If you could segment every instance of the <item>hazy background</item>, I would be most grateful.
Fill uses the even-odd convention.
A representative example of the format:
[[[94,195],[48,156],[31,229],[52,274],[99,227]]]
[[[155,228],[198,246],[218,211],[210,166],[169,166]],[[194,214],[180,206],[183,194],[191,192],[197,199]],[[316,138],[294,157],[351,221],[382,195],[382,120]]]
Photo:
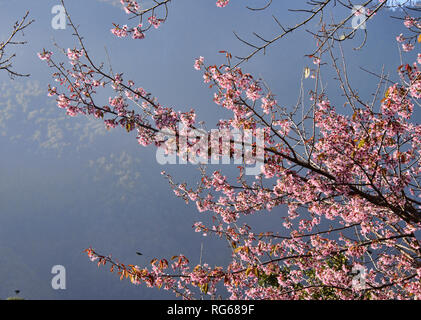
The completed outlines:
[[[5,72],[0,74],[0,298],[7,298],[17,288],[26,299],[162,299],[174,297],[166,292],[133,285],[91,262],[82,251],[90,246],[105,254],[111,253],[122,262],[143,265],[155,257],[169,257],[182,253],[198,264],[201,242],[204,246],[203,259],[211,264],[227,264],[230,254],[223,240],[200,237],[191,227],[195,221],[209,221],[208,213],[197,213],[194,205],[187,205],[173,194],[160,172],[165,170],[174,175],[179,182],[194,180],[199,174],[194,166],[161,166],[156,163],[154,149],[139,147],[134,135],[119,129],[106,131],[102,122],[82,117],[70,118],[57,108],[54,100],[46,96],[47,83],[52,83],[49,69],[35,54],[45,48],[53,49],[53,41],[66,48],[76,44],[69,30],[54,30],[51,26],[52,8],[59,0],[28,0],[10,1],[0,0],[0,39],[4,40],[14,22],[28,10],[36,22],[26,30],[24,38],[29,44],[18,48],[15,71],[32,74],[30,78],[10,80]],[[204,56],[209,64],[222,63],[223,59],[218,50],[226,50],[238,55],[246,55],[250,50],[233,37],[233,30],[250,40],[253,30],[271,39],[279,31],[271,18],[272,13],[286,26],[294,26],[305,15],[288,12],[287,8],[305,8],[305,1],[274,1],[270,11],[251,13],[245,6],[259,6],[264,2],[256,0],[233,1],[224,9],[217,8],[214,0],[175,0],[171,2],[168,21],[157,30],[149,31],[145,40],[117,39],[109,31],[113,23],[127,24],[127,17],[116,0],[68,0],[66,4],[74,22],[80,26],[80,33],[84,36],[91,54],[97,62],[106,61],[104,46],[108,48],[114,72],[124,72],[124,79],[131,79],[159,98],[160,103],[181,110],[197,109],[200,120],[205,120],[209,128],[215,127],[216,120],[225,115],[212,101],[213,92],[202,83],[202,74],[193,69],[194,57]],[[282,105],[289,106],[295,103],[304,66],[312,66],[311,60],[303,56],[314,50],[314,40],[303,31],[295,32],[243,66],[246,71],[266,80]],[[368,45],[359,51],[352,50],[359,42],[347,45],[352,83],[357,84],[362,97],[368,100],[377,83],[376,79],[358,69],[362,66],[379,73],[383,65],[393,77],[400,60],[395,36],[405,30],[401,22],[389,19],[388,14],[379,14],[367,26],[369,33]],[[262,213],[249,220],[258,230],[282,231],[280,217],[286,213],[280,208],[270,213]],[[50,286],[52,265],[66,266],[68,289],[55,291]],[[338,94],[335,82],[325,78],[332,103],[342,107],[344,101]],[[339,19],[343,11],[333,11],[332,17]],[[413,53],[402,56],[412,63]],[[317,21],[313,21],[307,27],[314,28]],[[226,171],[232,171],[236,166],[227,166]],[[143,252],[144,256],[136,256],[135,251]],[[307,79],[309,89],[313,80]]]

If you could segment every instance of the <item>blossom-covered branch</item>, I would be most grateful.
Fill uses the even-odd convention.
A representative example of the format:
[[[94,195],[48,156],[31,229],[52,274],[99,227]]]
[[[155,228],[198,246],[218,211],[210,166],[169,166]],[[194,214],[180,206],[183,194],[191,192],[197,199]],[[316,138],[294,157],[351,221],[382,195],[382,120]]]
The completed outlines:
[[[246,165],[255,158],[259,146],[253,142],[243,162],[238,166],[238,176],[230,177],[220,170],[209,173],[204,165],[200,167],[201,177],[195,186],[179,183],[168,173],[162,172],[175,194],[187,203],[193,202],[207,223],[200,221],[194,224],[194,231],[223,238],[232,250],[232,259],[226,267],[211,267],[205,263],[193,266],[183,254],[167,259],[153,259],[149,266],[142,267],[120,263],[89,248],[87,254],[100,265],[111,264],[111,271],[118,271],[122,279],[129,277],[132,283],[167,289],[186,299],[193,299],[198,293],[216,297],[218,284],[222,283],[231,299],[402,299],[421,298],[421,248],[417,235],[421,227],[421,126],[413,122],[414,112],[421,97],[421,58],[398,67],[399,82],[381,76],[372,102],[366,102],[351,84],[339,33],[345,22],[327,27],[323,22],[315,35],[318,54],[312,56],[314,67],[305,69],[301,83],[300,98],[295,106],[286,107],[265,82],[244,71],[228,52],[222,51],[227,61],[222,65],[207,64],[202,56],[195,60],[194,68],[203,73],[203,80],[213,92],[216,107],[229,111],[230,116],[215,125],[229,136],[225,150],[220,144],[221,137],[207,139],[190,139],[178,131],[180,124],[190,130],[201,130],[210,138],[213,133],[200,126],[195,111],[181,112],[172,107],[160,105],[159,99],[119,73],[107,72],[102,64],[96,64],[70,16],[66,10],[67,17],[79,45],[74,48],[62,49],[66,62],[55,59],[52,52],[44,49],[39,55],[54,71],[53,76],[59,87],[49,87],[49,95],[56,97],[58,106],[72,116],[80,114],[101,118],[107,128],[122,127],[129,132],[136,129],[138,144],[163,148],[166,154],[184,155],[193,153],[207,159],[224,157],[235,158],[238,142],[229,132],[248,131],[256,142],[261,136],[264,154],[260,173],[252,177],[244,175]],[[240,223],[243,216],[250,215],[273,211],[287,208],[288,212],[276,230],[254,232],[251,226]],[[332,102],[320,76],[329,65],[336,74],[337,83],[343,94],[343,101]],[[136,16],[151,15],[160,8],[167,10],[167,1],[157,2],[154,7],[139,12],[135,1],[122,1],[128,13]],[[313,3],[316,9],[310,11],[310,17],[297,28],[321,13],[329,1]],[[405,17],[404,26],[411,32],[417,32],[419,18]],[[111,31],[118,36],[135,35],[136,30],[117,27]],[[304,92],[304,79],[313,79],[308,96]],[[383,8],[384,0],[375,4],[370,17]],[[355,284],[356,272],[364,275],[363,282]],[[100,101],[99,91],[108,95],[108,100]],[[164,130],[175,134],[167,139],[161,134]],[[224,7],[229,1],[218,1],[219,6]],[[406,46],[401,46],[404,51],[414,50]],[[181,143],[186,137],[189,143]]]

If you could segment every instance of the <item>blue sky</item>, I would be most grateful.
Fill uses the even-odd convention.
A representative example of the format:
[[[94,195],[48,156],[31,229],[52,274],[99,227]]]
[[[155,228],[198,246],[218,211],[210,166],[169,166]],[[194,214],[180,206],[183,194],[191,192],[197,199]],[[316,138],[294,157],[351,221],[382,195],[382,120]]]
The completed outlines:
[[[106,254],[111,253],[121,261],[142,264],[155,257],[169,257],[182,252],[198,263],[202,240],[204,247],[203,258],[211,264],[227,264],[229,252],[224,242],[195,234],[190,226],[196,221],[206,221],[209,217],[175,197],[160,172],[164,169],[182,181],[193,181],[200,175],[194,166],[172,166],[164,168],[156,163],[154,149],[138,147],[135,137],[118,129],[107,132],[101,122],[81,117],[70,118],[57,108],[54,100],[46,96],[47,83],[51,83],[50,70],[35,55],[44,48],[53,49],[53,41],[66,48],[76,45],[70,30],[55,30],[51,28],[51,9],[58,0],[12,1],[0,0],[0,39],[4,39],[12,24],[27,10],[36,21],[24,34],[29,45],[19,48],[15,62],[16,71],[32,73],[30,78],[10,80],[4,72],[0,77],[0,298],[5,298],[19,288],[24,297],[31,299],[149,299],[173,297],[164,291],[133,286],[91,263],[82,251],[90,245]],[[271,38],[278,32],[270,14],[275,14],[284,25],[295,25],[303,15],[288,13],[287,8],[302,8],[306,1],[275,1],[270,11],[251,13],[244,5],[257,6],[261,1],[232,1],[226,9],[216,8],[214,0],[174,0],[170,5],[169,19],[160,29],[149,32],[146,39],[139,41],[115,38],[109,31],[112,22],[126,24],[127,15],[112,0],[66,1],[69,12],[85,38],[91,54],[98,61],[106,61],[104,46],[109,51],[114,71],[122,72],[159,98],[161,103],[182,110],[196,109],[200,118],[206,120],[208,127],[213,127],[217,119],[225,115],[212,102],[212,92],[202,82],[201,74],[193,69],[194,57],[203,56],[211,64],[223,62],[218,50],[226,50],[238,55],[245,55],[250,50],[234,38],[233,30],[250,40],[253,30]],[[298,31],[269,49],[266,56],[259,55],[243,66],[246,71],[265,79],[282,104],[289,106],[296,102],[303,69],[312,63],[306,56],[314,47],[314,40],[303,31]],[[369,44],[360,51],[352,50],[356,43],[346,45],[351,73],[351,82],[358,83],[360,93],[368,99],[377,82],[373,77],[359,70],[360,66],[378,72],[384,64],[392,76],[400,62],[395,36],[404,30],[399,22],[390,20],[387,14],[379,14],[376,20],[368,24]],[[278,231],[282,230],[280,217],[286,212],[281,208],[269,213],[261,213],[248,221],[262,231],[269,226],[280,225]],[[52,265],[63,264],[67,271],[67,290],[54,291],[50,285]],[[334,81],[326,79],[332,102],[342,105],[343,100],[338,94]],[[135,251],[142,251],[145,256],[136,256]],[[413,59],[413,55],[404,55],[404,59]]]

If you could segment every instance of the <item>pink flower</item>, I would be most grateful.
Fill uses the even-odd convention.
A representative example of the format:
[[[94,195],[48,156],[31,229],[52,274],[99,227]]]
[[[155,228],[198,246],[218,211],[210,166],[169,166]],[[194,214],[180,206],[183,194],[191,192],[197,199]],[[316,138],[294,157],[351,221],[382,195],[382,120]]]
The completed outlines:
[[[403,46],[402,47],[405,52],[408,52],[413,50],[414,49],[414,45],[410,43],[405,43],[401,45]]]
[[[404,25],[408,28],[409,28],[415,25],[415,19],[411,17],[406,17],[404,21]]]
[[[197,70],[200,70],[202,65],[204,64],[204,57],[200,56],[199,58],[195,60],[194,68]]]
[[[124,9],[127,14],[136,13],[139,9],[139,4],[136,2],[138,1],[130,0],[120,0],[121,3],[124,7]]]
[[[37,53],[38,57],[42,60],[46,60],[48,62],[50,59],[52,55],[52,52],[48,51],[47,52],[44,48],[43,52],[39,53]]]
[[[98,259],[98,257],[90,247],[87,251],[88,256],[89,258],[92,262]]]
[[[59,95],[57,102],[58,107],[61,108],[68,108],[70,104],[70,102],[68,98],[63,94]]]
[[[274,106],[275,106],[277,102],[269,95],[266,96],[261,99],[262,103],[262,107],[263,111],[265,114],[269,114],[272,110]]]
[[[396,37],[397,42],[400,42],[401,43],[405,41],[405,39],[402,33],[400,35]]]
[[[376,15],[376,13],[372,13],[374,12],[368,8],[366,10],[366,14],[367,16],[374,15],[372,16]]]
[[[246,94],[247,98],[253,101],[255,101],[260,98],[261,95],[260,94],[261,88],[256,84],[252,84],[248,89],[246,92]]]
[[[142,32],[141,27],[143,25],[139,24],[138,27],[134,28],[134,31],[132,37],[134,39],[144,39],[145,37],[144,33]]]
[[[117,25],[116,24],[114,28],[110,30],[112,33],[118,37],[122,38],[127,36],[128,34],[128,27],[129,26],[125,25],[121,28]]]
[[[70,60],[79,60],[81,56],[85,55],[84,54],[84,50],[82,49],[83,50],[72,49],[68,48],[67,51],[67,55]]]
[[[117,125],[114,120],[104,120],[104,122],[106,126],[107,129],[114,128],[117,126]]]
[[[181,113],[180,118],[181,122],[187,127],[190,127],[195,123],[196,115],[194,111],[194,110],[189,111],[191,112]]]
[[[224,7],[228,5],[229,1],[230,0],[217,0],[216,6],[219,7]]]
[[[161,23],[161,20],[156,18],[156,16],[152,15],[152,16],[148,18],[148,22],[152,25],[153,25],[156,30],[160,25]]]

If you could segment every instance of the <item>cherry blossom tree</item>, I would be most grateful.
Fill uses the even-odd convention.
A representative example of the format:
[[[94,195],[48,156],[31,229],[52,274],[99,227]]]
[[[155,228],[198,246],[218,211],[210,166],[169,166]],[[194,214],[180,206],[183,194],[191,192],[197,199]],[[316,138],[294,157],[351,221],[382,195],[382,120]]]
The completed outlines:
[[[208,64],[202,56],[194,62],[194,68],[203,73],[203,79],[213,92],[217,107],[229,110],[233,116],[219,121],[217,127],[229,135],[225,151],[219,136],[215,139],[199,122],[194,111],[182,112],[160,104],[158,98],[130,80],[95,63],[82,36],[66,10],[68,21],[78,42],[73,49],[60,49],[68,62],[57,60],[51,51],[44,49],[39,55],[54,71],[53,76],[59,87],[48,86],[48,94],[56,98],[58,106],[71,116],[83,115],[98,118],[108,128],[123,127],[127,132],[136,131],[139,145],[160,147],[168,154],[201,156],[206,158],[227,156],[232,159],[247,145],[228,133],[237,130],[250,132],[255,141],[248,145],[251,151],[238,168],[238,175],[232,178],[221,171],[208,172],[206,166],[200,166],[202,178],[193,186],[178,182],[168,173],[162,172],[174,193],[187,203],[193,202],[199,211],[211,217],[211,222],[196,222],[194,231],[226,240],[232,250],[232,259],[226,266],[192,265],[185,255],[153,259],[146,267],[122,263],[91,248],[86,250],[90,259],[137,284],[169,290],[188,300],[207,295],[211,298],[222,296],[234,299],[421,299],[421,252],[419,234],[421,230],[420,174],[421,126],[415,123],[414,117],[421,95],[421,57],[398,67],[399,82],[393,81],[382,73],[374,74],[379,80],[371,101],[365,101],[351,85],[348,76],[343,41],[356,41],[355,33],[360,31],[367,35],[367,29],[349,28],[351,21],[358,16],[363,18],[358,27],[391,4],[381,0],[366,1],[357,11],[351,1],[309,1],[309,8],[297,10],[308,14],[305,19],[293,27],[285,27],[275,18],[274,22],[281,32],[270,40],[256,33],[256,44],[236,37],[252,50],[246,57],[234,57],[225,51],[226,64],[220,65]],[[304,70],[303,79],[313,79],[313,88],[308,95],[302,93],[295,106],[285,108],[264,81],[257,79],[245,71],[247,61],[265,51],[296,30],[315,20],[319,20],[319,30],[308,30],[314,37],[317,47],[307,55],[315,66]],[[134,26],[113,24],[111,32],[118,37],[131,37],[140,41],[167,20],[172,0],[155,1],[151,7],[141,9],[139,3],[133,0],[120,0],[127,14],[138,19]],[[412,51],[421,39],[421,24],[417,15],[419,11],[400,3],[404,33],[395,36],[403,51]],[[257,231],[240,221],[242,217],[278,207],[287,208],[287,214],[276,230]],[[323,70],[328,68],[335,71],[337,84],[343,94],[343,101],[330,101],[321,77]],[[349,9],[349,14],[338,22],[325,22],[324,13],[327,8],[338,4]],[[253,161],[262,169],[258,175],[246,176],[246,165]],[[107,101],[101,101],[98,93],[107,90],[114,91]],[[248,8],[253,11],[270,10],[271,0],[259,8]],[[216,5],[221,8],[229,5],[229,0],[217,0]],[[206,133],[206,139],[198,139],[197,132]],[[263,160],[257,157],[259,148],[263,150]],[[364,46],[366,38],[357,48]],[[186,131],[178,130],[181,124]]]

